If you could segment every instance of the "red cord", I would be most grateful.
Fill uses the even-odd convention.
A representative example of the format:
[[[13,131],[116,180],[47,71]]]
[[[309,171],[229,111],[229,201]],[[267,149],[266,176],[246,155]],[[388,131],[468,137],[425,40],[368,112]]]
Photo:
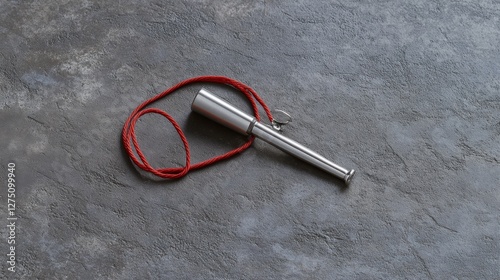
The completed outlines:
[[[251,104],[253,112],[257,120],[260,121],[260,117],[256,101],[261,105],[270,121],[272,120],[272,115],[268,107],[258,94],[250,87],[239,81],[222,76],[199,76],[184,80],[159,94],[140,104],[131,114],[125,122],[122,133],[122,140],[126,151],[132,161],[140,168],[157,176],[164,178],[174,179],[183,177],[191,170],[199,169],[231,157],[242,152],[250,147],[254,140],[254,136],[251,136],[248,141],[241,146],[226,153],[191,165],[189,144],[182,130],[176,121],[168,113],[156,108],[144,108],[147,106],[172,93],[180,88],[189,84],[200,82],[206,82],[223,84],[234,87],[241,92],[247,97]],[[135,126],[138,119],[142,116],[150,113],[159,114],[168,119],[177,131],[184,145],[186,154],[186,161],[184,167],[154,168],[149,164],[139,146],[135,132]],[[134,153],[130,140],[132,140],[133,146],[139,157],[139,160]]]

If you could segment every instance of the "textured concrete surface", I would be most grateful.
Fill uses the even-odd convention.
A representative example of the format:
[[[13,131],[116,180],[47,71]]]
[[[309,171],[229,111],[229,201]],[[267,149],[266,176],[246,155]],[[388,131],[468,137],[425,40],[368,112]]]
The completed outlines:
[[[500,5],[490,1],[293,1],[130,1],[62,0],[28,1],[0,0],[0,70],[1,166],[0,241],[1,279],[459,279],[500,279]],[[295,118],[284,133],[358,173],[350,188],[344,188],[341,182],[261,142],[237,158],[188,175],[179,181],[161,181],[141,176],[125,156],[119,139],[123,123],[135,105],[181,80],[203,74],[227,75],[253,86],[273,108],[287,109]],[[196,84],[182,90],[156,105],[172,114],[187,132],[195,162],[239,145],[245,138],[191,113],[189,103],[202,85],[247,109],[244,101],[226,88]],[[139,141],[155,166],[183,165],[182,145],[173,129],[161,117],[145,116],[138,125]],[[16,273],[7,272],[7,162],[16,162],[17,196]]]

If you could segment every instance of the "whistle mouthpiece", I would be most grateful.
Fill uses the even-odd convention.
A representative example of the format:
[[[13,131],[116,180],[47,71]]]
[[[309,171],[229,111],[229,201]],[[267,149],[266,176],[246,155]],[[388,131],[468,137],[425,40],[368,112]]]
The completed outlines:
[[[353,169],[351,169],[344,177],[344,182],[348,185],[349,185],[351,181],[355,174],[355,170]]]
[[[312,165],[329,173],[344,181],[348,185],[351,181],[355,173],[354,170],[348,170],[332,162],[324,157],[295,141],[284,136],[269,126],[257,121],[255,117],[251,116],[204,89],[201,89],[193,101],[191,106],[192,110],[225,126],[245,135],[253,135],[285,152],[305,161]]]

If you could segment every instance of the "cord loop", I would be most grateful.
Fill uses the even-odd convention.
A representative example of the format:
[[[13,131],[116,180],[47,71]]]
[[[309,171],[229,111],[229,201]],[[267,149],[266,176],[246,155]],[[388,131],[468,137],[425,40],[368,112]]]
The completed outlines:
[[[177,179],[183,177],[191,170],[201,169],[202,168],[232,157],[244,151],[250,147],[255,138],[252,135],[243,145],[228,152],[191,165],[190,147],[184,133],[174,118],[164,111],[156,108],[145,108],[148,106],[181,88],[192,83],[205,82],[222,84],[232,86],[245,95],[250,102],[255,118],[260,122],[260,116],[258,111],[257,102],[261,105],[270,121],[274,120],[268,107],[255,90],[241,82],[224,76],[199,76],[184,80],[168,89],[145,101],[134,110],[127,119],[122,130],[122,142],[129,157],[138,167],[159,177],[170,179]],[[160,115],[166,118],[174,127],[182,141],[185,149],[186,154],[185,165],[182,167],[177,167],[155,168],[150,165],[140,147],[136,137],[135,128],[137,122],[140,117],[146,114],[152,114]],[[134,149],[137,154],[135,156]]]

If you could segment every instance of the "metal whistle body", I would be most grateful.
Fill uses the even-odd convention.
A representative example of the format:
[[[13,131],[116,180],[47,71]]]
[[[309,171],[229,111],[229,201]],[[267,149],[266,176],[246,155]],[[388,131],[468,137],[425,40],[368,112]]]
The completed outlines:
[[[227,102],[204,89],[201,89],[193,101],[191,106],[192,110],[242,134],[247,135],[253,135],[278,148],[323,170],[341,179],[347,184],[349,184],[355,172],[354,170],[348,170],[334,163],[322,156],[297,142],[282,135],[272,128],[257,121],[256,118],[236,108]]]

